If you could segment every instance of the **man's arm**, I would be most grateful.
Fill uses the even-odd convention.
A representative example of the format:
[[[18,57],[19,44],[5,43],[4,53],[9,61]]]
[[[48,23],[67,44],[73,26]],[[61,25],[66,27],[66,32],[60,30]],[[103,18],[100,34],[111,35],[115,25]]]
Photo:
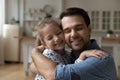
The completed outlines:
[[[50,79],[53,80],[54,79],[54,75],[55,75],[55,78],[58,75],[59,77],[62,76],[61,78],[58,79],[63,79],[64,78],[65,80],[68,79],[68,77],[71,77],[71,78],[78,78],[78,80],[80,79],[80,74],[77,77],[75,73],[80,73],[80,72],[83,72],[81,70],[85,69],[87,67],[88,68],[88,66],[91,66],[88,64],[85,65],[86,62],[85,63],[84,62],[80,64],[77,65],[71,64],[71,65],[66,65],[66,66],[65,65],[58,65],[58,67],[57,67],[56,71],[55,71],[55,68],[56,68],[56,64],[47,58],[47,57],[44,56],[40,53],[40,51],[36,49],[35,49],[32,51],[32,56],[36,66],[37,66],[38,72],[40,72],[40,74],[42,74],[45,78],[50,80]],[[72,70],[75,70],[73,72],[75,71],[75,73],[74,74],[72,74]],[[78,68],[81,68],[81,69],[78,69]],[[76,72],[76,71],[79,71],[79,72]],[[59,76],[59,73],[60,73],[60,76]],[[80,66],[82,66],[80,67]],[[61,70],[59,71],[59,70]],[[55,73],[55,72],[57,72]],[[61,74],[61,73],[63,73]],[[63,74],[63,76],[62,75]],[[83,66],[84,66],[84,67]],[[61,72],[61,73],[60,72]],[[56,75],[55,74],[56,74]],[[67,75],[66,75],[67,74]],[[71,76],[72,75],[72,76]],[[74,76],[75,75],[75,76]]]
[[[39,73],[34,63],[32,62],[31,62],[29,67],[31,72],[34,74],[32,75],[35,75]]]
[[[55,63],[43,55],[41,53],[38,48],[34,48],[32,51],[32,58],[35,65],[39,73],[45,77],[46,79],[47,80],[54,80],[55,69],[56,67],[56,63]]]
[[[87,79],[92,80],[104,80],[102,79],[109,80],[117,80],[116,77],[116,73],[114,64],[112,56],[109,55],[108,57],[100,59],[94,57],[90,57],[83,61],[77,64],[60,65],[59,64],[56,68],[55,75],[55,80],[62,80],[60,79],[65,80],[75,80],[73,79],[78,80],[89,80]]]

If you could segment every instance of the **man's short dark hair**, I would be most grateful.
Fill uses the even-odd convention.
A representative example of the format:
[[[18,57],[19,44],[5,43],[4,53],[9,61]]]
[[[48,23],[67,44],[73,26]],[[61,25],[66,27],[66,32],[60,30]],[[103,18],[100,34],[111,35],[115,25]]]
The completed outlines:
[[[66,16],[70,16],[75,15],[82,16],[87,26],[90,25],[90,19],[87,13],[84,9],[76,7],[72,7],[67,9],[61,13],[60,18],[61,19]]]

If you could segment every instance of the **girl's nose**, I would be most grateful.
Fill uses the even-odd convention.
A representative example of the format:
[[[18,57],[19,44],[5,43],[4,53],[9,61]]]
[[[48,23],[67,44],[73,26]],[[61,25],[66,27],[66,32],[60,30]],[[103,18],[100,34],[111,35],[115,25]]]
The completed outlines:
[[[56,35],[54,38],[55,41],[58,41],[59,39],[58,35],[57,37]]]

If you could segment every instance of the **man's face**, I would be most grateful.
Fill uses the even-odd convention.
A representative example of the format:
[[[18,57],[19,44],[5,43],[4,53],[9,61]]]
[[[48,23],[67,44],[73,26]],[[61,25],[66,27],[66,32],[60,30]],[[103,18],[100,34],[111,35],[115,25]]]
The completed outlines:
[[[63,29],[65,37],[65,40],[69,47],[70,47],[74,50],[79,51],[83,50],[87,47],[90,42],[90,36],[91,30],[90,26],[87,26],[82,16],[78,16],[74,15],[76,16],[67,16],[62,18],[61,22]]]

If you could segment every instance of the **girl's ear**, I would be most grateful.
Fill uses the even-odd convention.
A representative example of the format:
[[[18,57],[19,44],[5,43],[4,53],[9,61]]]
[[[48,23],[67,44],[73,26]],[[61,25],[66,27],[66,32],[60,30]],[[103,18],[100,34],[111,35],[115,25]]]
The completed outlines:
[[[49,48],[48,47],[44,41],[42,39],[41,41],[41,45],[44,45],[45,48]]]
[[[44,45],[45,46],[44,40],[43,42],[41,39],[41,45]]]
[[[44,41],[42,39],[41,41],[41,45],[44,45],[45,49],[47,47]]]
[[[42,40],[40,40],[42,39],[38,37],[40,36],[36,36],[35,45],[35,47],[42,46],[40,45],[45,45],[44,41]]]
[[[48,48],[44,41],[43,40],[39,40],[41,45],[42,45],[46,48]]]

